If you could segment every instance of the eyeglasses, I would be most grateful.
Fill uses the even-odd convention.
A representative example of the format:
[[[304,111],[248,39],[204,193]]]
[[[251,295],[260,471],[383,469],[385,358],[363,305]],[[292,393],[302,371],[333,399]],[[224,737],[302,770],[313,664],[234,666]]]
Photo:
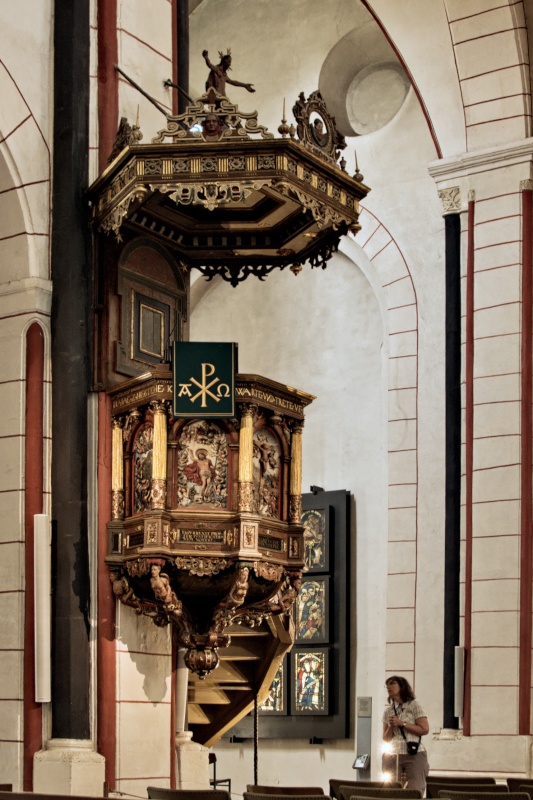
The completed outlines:
[[[399,682],[395,680],[391,680],[386,682],[385,687],[386,688],[395,684],[399,686]]]

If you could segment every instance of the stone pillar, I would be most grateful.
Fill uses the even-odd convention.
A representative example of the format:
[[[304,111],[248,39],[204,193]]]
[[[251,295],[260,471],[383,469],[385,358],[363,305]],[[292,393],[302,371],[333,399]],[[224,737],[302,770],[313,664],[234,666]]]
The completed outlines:
[[[176,785],[178,789],[211,789],[209,782],[209,772],[208,749],[203,746],[192,741],[192,732],[187,730],[187,708],[189,671],[184,660],[185,648],[179,648],[177,654],[176,687]]]
[[[301,500],[302,466],[302,441],[303,423],[296,423],[293,428],[292,432],[291,451],[290,478],[290,496],[289,517],[290,523],[300,523],[302,511]]]
[[[251,405],[241,405],[241,412],[239,446],[239,512],[252,512],[253,471],[253,416],[257,406]]]
[[[102,795],[105,761],[96,753],[91,721],[91,638],[95,609],[90,590],[88,505],[87,496],[88,444],[87,439],[91,363],[89,342],[92,316],[90,307],[91,235],[87,222],[87,206],[83,188],[88,185],[90,36],[90,5],[88,1],[54,0],[54,109],[53,200],[54,214],[51,233],[51,267],[54,278],[51,315],[52,399],[52,435],[54,455],[51,470],[51,497],[54,565],[53,612],[51,740],[34,757],[33,791],[60,794]]]
[[[112,421],[112,519],[124,519],[124,469],[123,446],[123,419],[115,416]]]
[[[445,479],[446,483],[445,504],[444,598],[443,726],[448,730],[458,729],[459,721],[455,716],[455,647],[460,645],[460,563],[461,543],[460,530],[461,508],[461,216],[462,209],[461,194],[458,185],[439,190],[439,196],[442,202],[445,227],[445,313],[446,339],[445,362]]]
[[[176,734],[176,781],[178,789],[210,789],[209,775],[208,748],[192,741],[192,732],[188,731],[183,731]]]
[[[94,743],[90,740],[56,738],[48,741],[45,748],[34,755],[34,791],[39,793],[71,795],[102,796],[105,777],[105,762],[104,757],[95,752]]]
[[[167,458],[167,421],[166,406],[164,401],[152,401],[151,406],[154,417],[153,444],[152,487],[152,509],[157,510],[164,510],[166,498]]]
[[[187,706],[188,688],[189,670],[186,665],[184,660],[185,648],[179,648],[177,652],[176,687],[176,733],[179,734],[185,732],[187,725]]]
[[[429,170],[443,199],[463,213],[462,306],[463,390],[461,532],[463,558],[461,639],[466,651],[463,735],[494,737],[492,768],[524,770],[523,750],[517,741],[512,750],[517,755],[511,768],[509,754],[502,755],[504,737],[515,734],[527,735],[530,729],[531,697],[531,449],[531,199],[529,195],[533,171],[533,147],[528,139],[526,145],[501,146],[431,164]],[[486,600],[491,584],[514,586],[514,600],[503,610]],[[440,768],[438,747],[432,748],[432,767]],[[512,649],[516,654],[512,661],[507,655]],[[418,592],[427,590],[422,580]]]

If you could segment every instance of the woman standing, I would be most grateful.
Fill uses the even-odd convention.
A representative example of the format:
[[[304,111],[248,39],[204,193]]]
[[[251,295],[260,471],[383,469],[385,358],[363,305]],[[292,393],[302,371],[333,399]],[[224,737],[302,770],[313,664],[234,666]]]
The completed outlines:
[[[389,771],[398,769],[398,780],[403,772],[407,781],[406,788],[425,791],[426,779],[429,769],[426,751],[420,739],[430,731],[427,717],[419,702],[415,698],[412,688],[406,679],[400,676],[390,676],[385,685],[388,692],[388,704],[383,717],[383,740],[392,744],[392,755],[383,755],[383,767]]]

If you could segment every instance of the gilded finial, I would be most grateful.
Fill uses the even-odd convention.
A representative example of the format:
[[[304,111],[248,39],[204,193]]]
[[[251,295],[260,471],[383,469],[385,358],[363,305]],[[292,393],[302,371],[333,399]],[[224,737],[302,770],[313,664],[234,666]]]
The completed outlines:
[[[286,120],[285,101],[285,97],[283,100],[283,111],[282,120],[280,126],[278,127],[278,131],[284,139],[291,131],[291,126],[288,125]]]
[[[357,153],[354,148],[355,160],[355,172],[353,176],[354,180],[359,181],[357,182],[362,182],[364,178],[363,174],[359,171],[357,155]]]

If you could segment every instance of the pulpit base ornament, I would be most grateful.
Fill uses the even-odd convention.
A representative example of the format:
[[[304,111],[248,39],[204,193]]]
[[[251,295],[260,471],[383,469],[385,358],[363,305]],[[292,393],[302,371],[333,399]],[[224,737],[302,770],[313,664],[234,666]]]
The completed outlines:
[[[171,560],[155,557],[128,560],[122,567],[110,570],[114,594],[120,602],[151,618],[155,624],[161,627],[172,624],[175,644],[186,649],[184,657],[187,667],[203,678],[219,665],[218,648],[230,646],[231,638],[225,631],[233,623],[254,627],[270,616],[289,613],[301,585],[301,570],[288,571],[280,566],[274,567],[263,561],[231,563],[224,559],[210,559],[210,568],[199,570],[195,559],[176,558]],[[215,575],[217,580],[216,587],[212,579]]]

